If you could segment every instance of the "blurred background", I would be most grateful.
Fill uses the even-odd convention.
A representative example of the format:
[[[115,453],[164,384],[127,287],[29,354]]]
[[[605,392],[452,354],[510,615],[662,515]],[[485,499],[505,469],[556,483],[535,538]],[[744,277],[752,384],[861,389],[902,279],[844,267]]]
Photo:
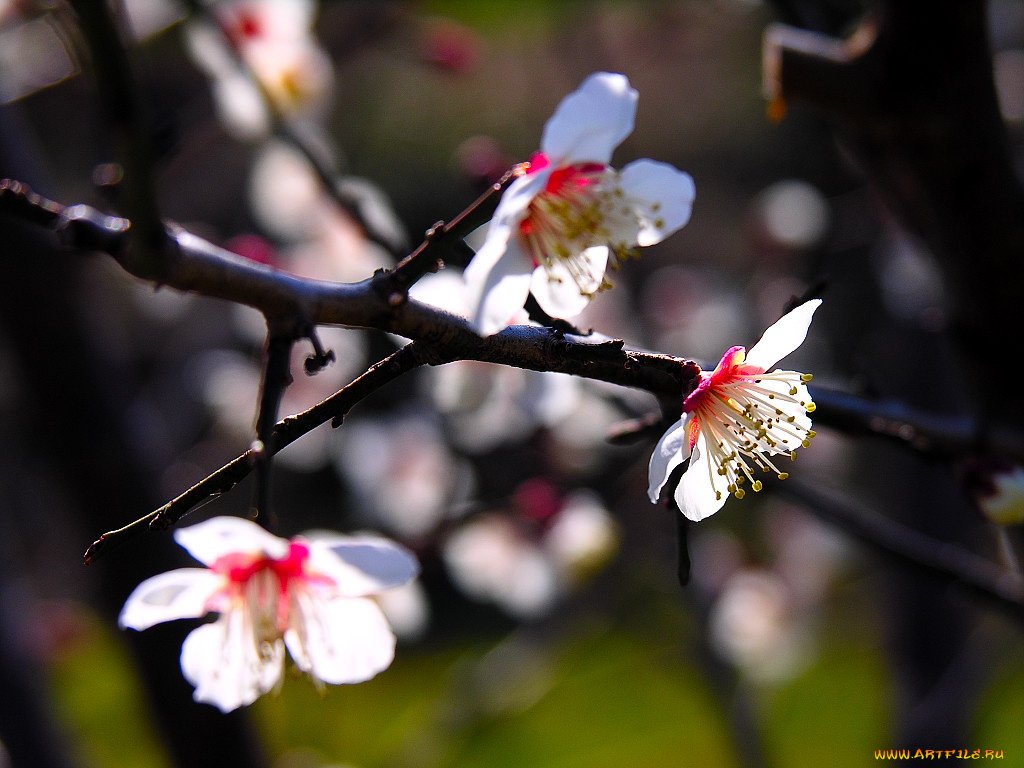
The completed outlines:
[[[152,532],[84,567],[80,555],[99,534],[143,516],[244,451],[252,438],[264,330],[260,315],[220,302],[144,286],[104,257],[61,252],[47,234],[4,217],[0,302],[0,643],[3,659],[0,737],[9,754],[36,754],[34,764],[0,756],[0,765],[165,767],[170,765],[371,766],[861,766],[883,748],[1005,750],[1007,764],[1024,764],[1024,650],[1017,626],[857,546],[773,485],[689,529],[690,584],[678,583],[677,512],[648,503],[646,468],[654,440],[614,446],[605,438],[617,424],[657,410],[650,395],[571,378],[465,362],[410,373],[357,406],[340,429],[321,427],[277,456],[273,490],[282,536],[317,528],[379,531],[413,548],[423,565],[419,582],[382,598],[401,643],[393,666],[371,682],[319,692],[298,674],[245,711],[226,716],[193,701],[176,656],[188,621],[136,633],[116,629],[116,613],[135,583],[190,560],[166,532]],[[210,26],[169,0],[125,2],[133,63],[153,128],[162,215],[244,256],[308,277],[357,282],[407,252],[434,222],[456,216],[511,165],[529,158],[554,107],[592,71],[623,72],[640,94],[635,132],[615,152],[616,166],[642,156],[671,163],[694,176],[698,196],[689,225],[622,268],[577,323],[643,348],[713,363],[733,344],[751,345],[794,296],[825,280],[825,300],[805,345],[785,361],[823,386],[889,397],[952,416],[967,409],[961,373],[944,339],[946,308],[942,273],[924,248],[900,229],[847,162],[824,121],[798,105],[771,121],[761,91],[761,37],[777,10],[754,0],[671,2],[249,2],[235,41],[282,116],[391,247],[375,243],[327,196],[305,157],[272,133],[270,116]],[[71,9],[61,2],[0,1],[0,171],[61,202],[118,210],[118,167]],[[878,442],[852,440],[824,427],[793,467],[791,481],[832,489],[995,560],[1012,551],[1018,533],[997,531],[966,504],[948,468]],[[321,329],[338,362],[313,378],[303,374],[300,343],[283,409],[291,414],[312,406],[404,342],[373,331]],[[1024,108],[1024,13],[1015,1],[990,3],[1000,103],[1019,152]],[[460,312],[456,263],[416,285],[414,296]],[[251,494],[247,484],[195,511],[183,524],[222,514],[244,514]],[[859,3],[821,3],[856,22]]]

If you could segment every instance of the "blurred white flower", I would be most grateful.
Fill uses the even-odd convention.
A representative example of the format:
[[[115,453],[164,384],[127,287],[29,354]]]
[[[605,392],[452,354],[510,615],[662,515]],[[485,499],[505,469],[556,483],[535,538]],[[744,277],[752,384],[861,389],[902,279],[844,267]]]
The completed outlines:
[[[534,478],[521,484],[514,494],[513,509],[506,512],[494,511],[471,518],[449,534],[442,548],[443,559],[454,584],[471,599],[493,603],[512,616],[521,619],[536,619],[546,614],[567,594],[579,587],[606,565],[619,549],[619,527],[594,493],[587,491],[578,491],[562,499],[546,480]]]
[[[962,480],[968,495],[975,503],[982,514],[993,523],[1004,526],[1024,524],[1024,468],[1017,464],[997,459],[979,459],[966,462]]]
[[[19,7],[21,3],[0,4],[0,105],[12,101],[59,82],[77,73],[79,69],[74,57],[69,54],[66,41],[59,32],[61,22],[56,22],[45,13],[33,18]]]
[[[713,605],[709,619],[710,642],[715,650],[747,676],[759,682],[779,682],[790,678],[802,669],[810,657],[813,635],[793,612],[785,583],[771,572],[751,569],[739,571],[729,579]]]
[[[564,581],[570,584],[578,584],[605,566],[617,552],[620,539],[618,527],[614,519],[595,494],[583,490],[569,496],[565,501],[564,507],[553,517],[542,541],[542,546],[556,565]]]
[[[555,566],[536,545],[524,538],[507,517],[498,513],[479,516],[463,524],[446,539],[443,549],[443,558],[451,578],[458,588],[470,598],[483,602],[492,602],[514,617],[522,619],[534,619],[544,615],[553,607],[559,595],[559,580]]]
[[[531,159],[527,171],[505,190],[488,229],[485,242],[464,271],[474,326],[485,336],[500,331],[523,306],[530,292],[545,311],[558,318],[578,315],[598,291],[608,286],[604,275],[609,265],[628,258],[636,247],[656,244],[688,222],[696,189],[690,176],[666,164],[646,159],[635,161],[618,171],[608,166],[615,147],[632,132],[638,94],[623,75],[600,72],[590,75],[577,90],[564,99],[544,127],[540,152]]]
[[[190,632],[182,647],[181,664],[185,677],[195,686],[194,698],[227,712],[250,703],[281,682],[286,648],[297,666],[317,683],[348,684],[366,681],[391,665],[396,640],[373,596],[408,582],[419,572],[416,560],[408,551],[385,539],[331,535],[285,540],[272,535],[254,523],[240,518],[219,517],[175,532],[175,540],[207,568],[181,568],[145,580],[128,597],[119,618],[120,626],[141,630],[161,622],[183,618],[198,618],[215,611],[219,618]]]
[[[195,62],[212,80],[213,94],[223,126],[236,138],[248,140],[268,136],[272,124],[264,100],[268,100],[279,113],[290,118],[318,120],[326,112],[333,89],[333,69],[330,59],[314,38],[312,30],[317,8],[312,0],[221,0],[210,7],[219,28],[202,19],[191,19],[185,26],[187,49]],[[233,46],[245,67],[241,67],[227,45]]]
[[[426,633],[430,623],[430,606],[427,594],[419,580],[412,580],[403,585],[382,592],[376,596],[376,600],[398,638],[408,642],[414,642],[422,638]]]
[[[349,485],[356,498],[356,507],[372,527],[383,526],[402,539],[414,540],[431,533],[445,517],[452,504],[465,497],[472,486],[472,475],[467,465],[453,456],[437,426],[430,420],[421,416],[400,414],[372,419],[354,419],[346,422],[344,429],[338,430],[331,444],[336,468]]]

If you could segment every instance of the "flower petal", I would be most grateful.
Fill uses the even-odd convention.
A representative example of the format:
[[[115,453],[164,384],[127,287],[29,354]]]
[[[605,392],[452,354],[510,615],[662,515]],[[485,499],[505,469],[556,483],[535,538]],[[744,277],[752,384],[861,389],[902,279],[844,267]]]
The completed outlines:
[[[534,269],[529,289],[543,310],[553,317],[558,318],[574,317],[583,311],[604,282],[609,252],[607,246],[592,246],[572,258],[572,272],[568,260],[556,258],[546,267]]]
[[[641,159],[628,164],[619,173],[619,184],[634,210],[640,226],[635,242],[641,246],[648,246],[659,242],[683,226],[689,221],[695,196],[695,186],[691,176],[668,164],[646,159]]]
[[[288,540],[274,536],[254,522],[242,518],[224,516],[213,518],[198,524],[174,531],[174,539],[195,558],[206,565],[210,565],[219,558],[232,553],[263,553],[272,558],[280,558],[286,556],[289,550]]]
[[[556,167],[584,162],[608,164],[615,147],[632,132],[638,97],[637,91],[631,88],[625,75],[600,72],[589,76],[578,89],[562,100],[552,117],[546,123],[542,137],[541,150]]]
[[[693,450],[688,468],[683,474],[675,491],[674,498],[684,516],[695,522],[705,519],[722,508],[729,494],[724,488],[716,489],[714,483],[716,479],[722,481],[715,467],[711,465],[705,437],[701,434]]]
[[[332,684],[358,683],[369,679],[388,667],[394,658],[395,638],[382,611],[373,600],[362,598],[340,598],[326,600],[310,592],[296,594],[296,605],[302,618],[285,633],[285,641],[289,651],[298,666],[324,682]]]
[[[533,266],[523,253],[514,238],[505,244],[497,258],[493,258],[493,253],[498,249],[497,243],[489,247],[490,239],[484,245],[467,267],[465,274],[467,285],[467,297],[471,310],[471,321],[476,331],[485,336],[497,333],[508,325],[513,317],[524,305],[529,292]],[[482,267],[474,269],[474,262],[483,255],[484,259],[481,264],[491,261],[491,268],[485,272]]]
[[[688,426],[693,414],[687,414],[671,426],[660,439],[652,454],[649,465],[649,496],[652,503],[657,503],[661,491],[673,470],[689,457]]]
[[[196,701],[210,703],[225,713],[250,703],[275,686],[283,673],[284,652],[283,642],[267,643],[262,650],[256,648],[251,630],[246,632],[245,617],[243,611],[230,611],[215,622],[201,626],[190,633],[182,646],[181,664],[184,677],[196,687],[193,696]]]
[[[199,618],[210,610],[206,602],[223,584],[223,578],[209,570],[200,568],[185,568],[166,572],[150,578],[139,584],[127,598],[118,620],[121,627],[142,630],[161,622],[184,618]]]
[[[359,597],[402,585],[414,578],[419,572],[418,562],[410,551],[386,539],[370,537],[352,537],[337,535],[314,535],[310,541],[310,554],[307,568],[309,572],[327,576],[335,584],[331,592],[348,597]]]
[[[804,341],[814,312],[821,303],[821,299],[813,299],[795,308],[767,329],[761,338],[747,353],[746,364],[768,370],[780,360],[798,348]]]

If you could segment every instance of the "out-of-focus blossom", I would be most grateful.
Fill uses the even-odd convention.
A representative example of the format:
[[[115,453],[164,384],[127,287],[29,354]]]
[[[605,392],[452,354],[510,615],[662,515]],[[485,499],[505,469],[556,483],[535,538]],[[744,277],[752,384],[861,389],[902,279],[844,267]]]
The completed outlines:
[[[513,510],[489,512],[472,518],[457,528],[447,537],[442,550],[444,561],[454,583],[471,599],[493,603],[512,616],[522,619],[535,619],[547,614],[561,598],[584,583],[608,563],[618,550],[619,540],[618,526],[595,494],[581,490],[562,499],[545,480],[534,478],[523,483],[514,494]]]
[[[212,78],[212,88],[219,114],[226,129],[238,138],[248,140],[266,136],[272,127],[266,101],[270,101],[275,110],[286,117],[302,119],[317,119],[327,110],[333,86],[333,69],[329,58],[311,34],[317,5],[310,0],[220,0],[209,8],[216,20],[216,26],[202,20],[191,20],[186,27],[188,50],[196,64]],[[238,58],[230,52],[229,45],[234,48]]]
[[[176,0],[124,0],[122,5],[133,35],[137,40],[144,40],[166,29],[182,19],[184,10],[182,4]]]
[[[604,567],[618,551],[619,541],[618,527],[611,515],[595,495],[585,491],[579,491],[569,496],[561,510],[553,516],[542,542],[542,546],[555,563],[564,581],[573,584],[581,583]]]
[[[335,466],[354,494],[364,523],[376,528],[382,526],[403,540],[415,540],[430,534],[443,520],[453,505],[464,499],[472,488],[473,478],[469,466],[451,453],[436,423],[424,416],[400,414],[369,420],[354,419],[346,422],[345,428],[336,432],[332,444]]]
[[[1015,49],[996,52],[993,58],[993,72],[999,106],[1004,119],[1009,122],[1018,125],[1024,122],[1024,50]]]
[[[419,580],[414,580],[376,595],[376,601],[383,611],[392,629],[401,641],[414,642],[422,638],[429,628],[431,615],[429,599],[427,594]]]
[[[1006,526],[1024,523],[1024,467],[1004,460],[986,459],[968,462],[963,473],[963,482],[970,497],[984,516],[995,524]]]
[[[67,49],[66,41],[59,32],[59,22],[54,22],[47,13],[32,18],[20,8],[21,3],[0,3],[0,104],[6,103],[62,81],[78,72],[78,65]]]
[[[286,649],[296,665],[318,685],[352,683],[368,680],[391,665],[396,640],[385,618],[372,596],[410,581],[419,569],[414,557],[403,548],[385,539],[321,534],[310,538],[280,539],[250,521],[222,516],[175,532],[175,539],[207,568],[181,568],[145,580],[128,597],[119,619],[121,626],[141,630],[161,622],[218,613],[219,618],[190,632],[182,648],[181,664],[184,675],[195,688],[194,697],[226,712],[251,703],[281,682]]]
[[[596,292],[607,286],[606,269],[633,254],[636,247],[655,244],[686,224],[690,216],[695,190],[691,177],[669,165],[645,159],[632,162],[619,171],[608,166],[615,147],[632,131],[637,99],[625,76],[601,72],[589,76],[579,89],[564,99],[544,128],[540,152],[531,159],[526,172],[506,189],[490,223],[486,240],[465,271],[474,324],[480,333],[492,335],[506,326],[531,292],[541,307],[556,318],[579,315]]]
[[[378,268],[390,265],[390,257],[382,247],[366,237],[362,228],[323,187],[323,182],[307,158],[290,145],[278,140],[267,140],[257,152],[249,179],[248,195],[252,212],[263,231],[287,245],[282,251],[279,266],[301,276],[348,282],[358,281]],[[385,194],[371,182],[355,176],[340,176],[335,179],[336,191],[356,207],[362,220],[376,235],[396,250],[406,247],[407,239],[403,226]],[[331,150],[325,146],[325,157]]]
[[[820,191],[809,183],[793,179],[788,179],[774,183],[760,193],[754,202],[754,215],[758,233],[763,241],[760,245],[762,250],[785,249],[795,251],[806,250],[818,244],[828,231],[831,215],[828,203]]]
[[[729,492],[740,499],[745,494],[742,485],[748,479],[754,491],[759,491],[763,484],[753,477],[751,464],[765,472],[774,472],[781,480],[789,476],[773,463],[772,457],[795,457],[795,449],[807,446],[814,435],[808,414],[815,408],[805,385],[811,376],[792,371],[766,371],[804,342],[813,315],[821,301],[816,299],[800,305],[771,326],[747,354],[742,346],[729,349],[712,373],[702,372],[699,384],[683,401],[683,417],[669,428],[656,447],[649,464],[649,497],[656,502],[673,469],[690,460],[674,493],[676,503],[686,517],[697,522],[721,509]]]
[[[456,529],[447,539],[443,548],[443,558],[453,582],[470,598],[483,602],[493,602],[509,614],[521,619],[534,619],[544,615],[553,607],[559,595],[558,576],[555,566],[534,543],[524,537],[507,516],[495,513],[475,517]]]
[[[749,569],[738,572],[728,579],[713,605],[709,619],[710,643],[717,653],[735,665],[743,673],[757,682],[777,682],[790,678],[803,667],[811,656],[814,635],[796,614],[790,602],[786,584],[771,571]]]

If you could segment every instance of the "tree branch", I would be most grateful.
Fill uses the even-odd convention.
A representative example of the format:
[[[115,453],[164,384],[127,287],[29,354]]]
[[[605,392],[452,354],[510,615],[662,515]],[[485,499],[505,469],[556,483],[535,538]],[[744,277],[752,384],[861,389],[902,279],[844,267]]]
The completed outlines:
[[[377,363],[334,395],[303,412],[286,418],[276,424],[273,433],[273,443],[279,451],[313,429],[331,420],[337,426],[352,407],[378,389],[416,367],[441,361],[434,350],[417,343],[412,343],[398,350]],[[253,470],[253,451],[251,448],[177,497],[145,516],[121,528],[105,533],[87,549],[83,559],[87,565],[97,557],[149,529],[165,529],[173,525],[198,505],[231,489],[245,478]]]
[[[955,543],[936,540],[874,511],[839,496],[797,481],[788,481],[774,486],[779,493],[801,503],[808,512],[843,531],[890,561],[960,590],[1004,614],[1019,624],[1024,624],[1024,581],[1019,574],[1001,568]]]
[[[385,272],[357,284],[337,283],[300,278],[236,255],[174,225],[169,225],[167,269],[161,285],[255,307],[269,319],[288,318],[311,327],[321,324],[373,328],[427,343],[445,360],[463,359],[497,363],[534,370],[565,373],[640,389],[665,398],[681,398],[700,370],[694,362],[678,358],[626,349],[622,340],[566,334],[553,329],[514,325],[490,337],[479,337],[466,319],[409,298],[395,301]],[[0,212],[6,211],[54,228],[64,244],[75,249],[98,250],[109,255],[130,272],[131,264],[122,260],[122,245],[130,224],[126,219],[103,215],[85,205],[62,207],[35,194],[18,181],[0,180]],[[461,214],[445,237],[428,238],[417,252],[417,265],[434,261],[453,247],[453,238],[471,224],[469,215]]]

